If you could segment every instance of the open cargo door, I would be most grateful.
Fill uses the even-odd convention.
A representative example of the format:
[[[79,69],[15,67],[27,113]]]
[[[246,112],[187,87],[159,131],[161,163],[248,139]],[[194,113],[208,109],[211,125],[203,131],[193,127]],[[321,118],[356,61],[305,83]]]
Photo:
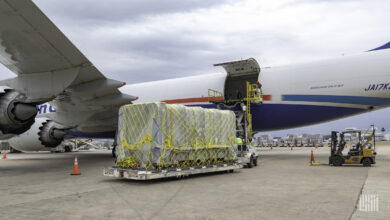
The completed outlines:
[[[214,66],[222,66],[225,70],[227,72],[227,76],[225,81],[224,92],[224,98],[226,102],[242,100],[247,96],[247,82],[253,84],[257,82],[259,77],[260,71],[260,67],[257,61],[253,58],[249,58],[249,59],[237,61],[214,64]]]

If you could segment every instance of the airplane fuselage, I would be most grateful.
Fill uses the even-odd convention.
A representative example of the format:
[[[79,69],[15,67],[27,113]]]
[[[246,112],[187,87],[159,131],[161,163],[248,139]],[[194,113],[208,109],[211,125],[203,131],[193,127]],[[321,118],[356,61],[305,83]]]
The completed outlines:
[[[350,116],[390,106],[390,50],[381,50],[362,54],[306,64],[300,64],[281,67],[262,68],[259,79],[262,85],[263,96],[263,104],[251,106],[253,118],[253,129],[257,132],[284,129],[315,124]],[[134,84],[127,85],[120,88],[121,92],[135,95],[140,98],[132,103],[160,101],[172,104],[176,103],[191,106],[199,106],[207,108],[213,108],[217,106],[208,101],[208,88],[223,92],[227,73],[215,73],[202,75]],[[72,136],[87,137],[114,137],[116,122],[113,126],[97,131],[89,131],[85,129],[77,132],[77,128],[70,132]],[[62,114],[46,104],[39,107],[39,116],[44,117],[54,114]]]

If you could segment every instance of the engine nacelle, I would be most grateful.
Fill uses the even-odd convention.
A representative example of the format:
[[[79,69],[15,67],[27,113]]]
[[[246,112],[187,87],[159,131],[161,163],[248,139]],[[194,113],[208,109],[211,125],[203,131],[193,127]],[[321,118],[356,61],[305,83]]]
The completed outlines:
[[[66,133],[54,122],[46,118],[36,118],[35,122],[28,131],[24,133],[14,137],[9,140],[10,146],[17,150],[25,152],[32,151],[47,151],[54,147],[58,146],[63,140]]]
[[[23,96],[22,94],[16,91],[10,90],[3,90],[0,94],[0,139],[4,139],[9,138],[15,135],[21,134],[29,129],[33,125],[34,121],[37,111],[35,104],[28,103],[24,103],[21,101]]]

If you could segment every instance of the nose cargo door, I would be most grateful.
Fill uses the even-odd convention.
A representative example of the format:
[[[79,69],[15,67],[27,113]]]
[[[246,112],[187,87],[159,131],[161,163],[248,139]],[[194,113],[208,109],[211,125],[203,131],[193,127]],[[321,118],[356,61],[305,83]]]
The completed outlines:
[[[237,103],[237,101],[241,101],[247,98],[247,81],[251,84],[255,84],[258,80],[261,69],[257,61],[253,58],[248,58],[250,59],[229,62],[214,64],[214,66],[222,66],[225,70],[227,72],[227,76],[225,81],[224,92],[224,99],[227,104],[232,103]]]

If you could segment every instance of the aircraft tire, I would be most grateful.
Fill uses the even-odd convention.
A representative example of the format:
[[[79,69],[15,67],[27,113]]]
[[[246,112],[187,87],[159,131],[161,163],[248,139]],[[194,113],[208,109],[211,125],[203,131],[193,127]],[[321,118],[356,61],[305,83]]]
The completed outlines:
[[[64,152],[71,152],[71,148],[69,146],[65,146],[64,150],[66,151]]]

